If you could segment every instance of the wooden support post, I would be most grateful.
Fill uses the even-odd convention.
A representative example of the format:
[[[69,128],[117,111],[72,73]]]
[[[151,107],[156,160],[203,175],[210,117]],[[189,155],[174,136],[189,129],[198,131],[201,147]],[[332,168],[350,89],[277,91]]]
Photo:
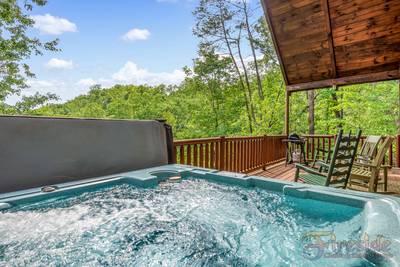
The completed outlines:
[[[285,95],[285,118],[284,133],[287,137],[289,134],[289,123],[290,117],[289,119],[290,107],[290,93],[286,88]]]

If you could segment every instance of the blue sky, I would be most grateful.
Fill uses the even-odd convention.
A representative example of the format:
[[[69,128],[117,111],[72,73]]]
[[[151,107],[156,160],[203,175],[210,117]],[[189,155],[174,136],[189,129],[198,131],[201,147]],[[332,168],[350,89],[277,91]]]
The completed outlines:
[[[32,58],[28,61],[37,77],[27,82],[32,87],[24,93],[28,95],[38,91],[42,93],[51,92],[58,94],[64,101],[86,92],[92,84],[99,83],[106,87],[117,83],[128,84],[156,84],[162,82],[171,84],[180,82],[183,78],[182,66],[191,65],[197,51],[197,41],[191,30],[194,23],[192,13],[197,1],[184,0],[49,0],[47,5],[43,7],[35,7],[31,13],[32,17],[36,21],[35,28],[29,33],[45,40],[60,39],[61,52],[47,53],[43,56]],[[17,98],[12,96],[7,102],[15,102]]]

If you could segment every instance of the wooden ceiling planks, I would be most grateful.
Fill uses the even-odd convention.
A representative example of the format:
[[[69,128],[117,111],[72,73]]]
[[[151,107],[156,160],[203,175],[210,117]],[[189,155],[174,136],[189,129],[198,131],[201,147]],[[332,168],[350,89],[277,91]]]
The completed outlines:
[[[400,78],[400,0],[262,0],[264,9],[281,65],[288,91],[306,90],[330,86],[379,81]]]

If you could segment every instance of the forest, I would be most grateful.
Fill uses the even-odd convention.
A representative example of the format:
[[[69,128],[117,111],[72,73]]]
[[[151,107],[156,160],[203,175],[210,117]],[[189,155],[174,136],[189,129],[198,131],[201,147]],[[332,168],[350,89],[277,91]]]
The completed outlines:
[[[7,104],[6,99],[13,94],[21,94],[26,87],[26,77],[35,77],[23,60],[35,54],[39,55],[47,51],[56,51],[59,40],[43,43],[37,38],[25,36],[25,32],[33,23],[24,13],[30,6],[20,7],[17,1],[1,2],[2,7],[13,11],[14,19],[0,12],[0,26],[3,32],[10,32],[9,39],[3,36],[0,40],[0,64],[0,114],[15,115],[19,114],[45,116],[126,119],[149,119],[164,118],[173,126],[175,138],[182,139],[218,136],[234,136],[276,134],[283,134],[284,116],[285,86],[270,34],[259,5],[250,5],[248,1],[200,0],[193,13],[196,22],[192,31],[198,42],[198,54],[192,65],[183,67],[186,74],[184,81],[178,85],[116,85],[110,88],[104,88],[100,85],[92,85],[89,92],[63,103],[59,103],[57,95],[51,94],[24,96],[14,105]],[[398,80],[333,88],[324,88],[312,91],[295,93],[291,95],[290,132],[317,134],[332,134],[337,132],[338,127],[342,127],[346,130],[358,128],[362,128],[364,134],[396,134],[399,127],[399,89]],[[47,1],[39,0],[32,0],[30,5],[44,5]]]

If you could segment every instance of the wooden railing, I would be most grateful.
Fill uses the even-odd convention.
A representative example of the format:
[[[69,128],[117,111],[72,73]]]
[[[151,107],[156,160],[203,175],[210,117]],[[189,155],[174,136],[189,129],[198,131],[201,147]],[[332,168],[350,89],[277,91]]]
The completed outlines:
[[[307,161],[313,160],[314,158],[316,149],[330,150],[333,148],[335,140],[335,136],[333,135],[302,135],[301,137],[305,138],[306,140],[305,149],[305,153]]]
[[[302,137],[306,139],[305,149],[306,159],[310,161],[314,159],[316,149],[330,150],[334,148],[333,147],[335,142],[335,135],[302,135]],[[385,163],[386,163],[394,167],[400,167],[400,135],[396,135],[391,147],[389,147],[389,150],[385,158]],[[362,136],[360,141],[360,145],[359,150],[365,142],[366,136]]]
[[[174,162],[176,163],[221,170],[247,173],[260,168],[264,168],[268,165],[273,164],[285,158],[285,144],[281,141],[287,137],[281,135],[264,135],[266,136],[244,137],[222,137],[182,140],[174,141]],[[314,159],[316,149],[332,150],[335,142],[335,135],[301,135],[306,139],[305,150],[306,158],[309,162]],[[400,167],[400,135],[397,135],[385,158],[385,163],[395,167]],[[360,148],[365,140],[366,136],[361,137]]]
[[[259,168],[263,168],[268,165],[284,159],[285,155],[285,146],[281,140],[287,137],[280,135],[272,136],[270,135],[266,136],[244,137],[224,137],[196,139],[174,141],[174,162],[189,165],[214,169],[246,173]]]

